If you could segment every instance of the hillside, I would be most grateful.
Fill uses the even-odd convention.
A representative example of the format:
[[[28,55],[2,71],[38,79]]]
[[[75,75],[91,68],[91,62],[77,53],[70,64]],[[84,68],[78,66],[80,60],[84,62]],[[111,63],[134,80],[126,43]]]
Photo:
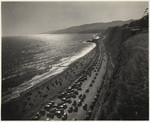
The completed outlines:
[[[82,26],[76,26],[68,28],[55,31],[44,32],[47,34],[52,33],[58,34],[69,33],[91,33],[104,32],[107,28],[115,26],[119,25],[117,26],[120,26],[125,24],[129,24],[132,20],[127,20],[129,21],[116,21],[104,23],[103,22],[90,24],[80,25]]]
[[[122,27],[113,27],[108,29],[105,33],[106,38],[104,41],[107,53],[108,59],[109,59],[107,67],[107,73],[104,78],[104,84],[101,92],[101,96],[99,100],[100,105],[99,110],[98,119],[103,120],[148,120],[149,116],[148,111],[149,105],[148,88],[149,90],[148,83],[148,31],[147,33],[148,25],[148,16],[145,16],[145,17],[139,20],[131,22],[131,23],[127,25],[123,25]]]

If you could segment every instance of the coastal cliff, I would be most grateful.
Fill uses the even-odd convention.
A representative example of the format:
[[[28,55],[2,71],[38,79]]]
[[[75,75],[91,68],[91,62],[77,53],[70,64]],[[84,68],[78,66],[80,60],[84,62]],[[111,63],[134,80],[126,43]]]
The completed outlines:
[[[59,95],[67,89],[68,91],[68,86],[73,89],[72,87],[72,83],[80,83],[80,87],[81,91],[79,93],[77,92],[79,96],[75,96],[76,100],[73,101],[81,101],[78,99],[80,95],[87,95],[86,101],[90,109],[90,116],[87,116],[84,107],[79,107],[78,116],[76,113],[72,114],[72,115],[68,113],[68,120],[72,120],[75,115],[77,119],[94,120],[148,120],[148,105],[149,107],[148,98],[148,16],[146,16],[141,19],[122,26],[119,26],[108,28],[105,33],[99,35],[100,39],[96,42],[96,47],[87,54],[77,60],[66,68],[66,70],[58,75],[47,79],[29,89],[18,97],[5,103],[3,103],[2,108],[2,120],[27,120],[32,119],[33,116],[41,110],[42,111],[44,106],[50,101],[54,100],[56,102]],[[83,75],[85,75],[84,80],[77,80]],[[49,115],[49,113],[45,113],[43,116]],[[45,120],[45,118],[40,118],[41,120]],[[69,92],[65,97],[68,97]],[[57,118],[51,118],[55,120]],[[60,101],[62,102],[62,98]],[[68,112],[70,111],[64,110]]]

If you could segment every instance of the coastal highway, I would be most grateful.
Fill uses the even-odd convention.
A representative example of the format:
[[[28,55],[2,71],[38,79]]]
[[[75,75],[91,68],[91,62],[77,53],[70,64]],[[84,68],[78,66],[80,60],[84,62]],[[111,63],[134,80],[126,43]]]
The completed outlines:
[[[78,90],[78,95],[76,95],[76,98],[71,98],[72,103],[64,103],[68,106],[66,107],[68,108],[64,109],[64,113],[67,113],[67,120],[84,120],[86,115],[86,113],[89,109],[90,111],[90,106],[94,100],[94,98],[96,94],[98,89],[101,87],[102,83],[103,77],[106,71],[107,59],[107,58],[104,47],[103,43],[101,41],[100,48],[100,52],[96,62],[94,66],[93,65],[93,69],[90,74],[92,74],[85,77],[88,79],[84,80],[84,81],[81,86],[81,90]],[[70,114],[68,111],[71,106],[73,106],[73,101],[76,101],[77,105],[78,104],[80,100],[79,95],[81,95],[85,94],[86,96],[86,97],[82,103],[82,105],[80,106],[78,106],[78,108],[77,112],[72,111]],[[46,112],[45,115],[40,117],[39,119],[41,120],[59,120],[63,119],[61,117],[59,118],[56,116],[55,115],[53,119],[52,118],[48,118],[47,115],[48,112]],[[53,100],[56,105],[60,103],[62,100],[58,98],[57,98]],[[85,110],[83,109],[83,105],[84,105],[87,104],[87,110]],[[86,91],[88,88],[89,92],[87,93]],[[91,82],[94,80],[94,83]],[[77,80],[74,82],[77,82],[78,78]],[[43,106],[42,111],[44,108]],[[91,86],[89,85],[92,84]]]
[[[102,82],[102,78],[105,73],[106,67],[105,69],[106,65],[107,58],[105,55],[104,58],[103,58],[100,71],[99,70],[98,75],[96,79],[95,78],[95,82],[92,87],[88,88],[90,87],[89,86],[89,85],[94,78],[94,77],[96,73],[97,72],[92,71],[92,73],[91,77],[88,77],[88,79],[82,87],[83,89],[81,92],[81,93],[86,95],[86,98],[83,104],[86,104],[89,106],[87,107],[89,107],[94,99],[95,96],[98,88],[99,88]],[[80,120],[84,120],[85,114],[86,116],[86,112],[83,108],[83,105],[80,107],[79,108],[79,109],[77,113],[71,113],[73,114],[68,116],[68,120],[75,119]],[[89,88],[89,90],[89,94],[88,92],[87,95],[86,93],[85,90],[87,89]]]

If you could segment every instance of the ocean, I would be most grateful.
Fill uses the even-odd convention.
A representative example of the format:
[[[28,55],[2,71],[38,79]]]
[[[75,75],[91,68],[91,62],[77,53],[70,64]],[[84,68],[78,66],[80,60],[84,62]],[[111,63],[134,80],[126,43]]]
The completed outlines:
[[[92,34],[38,34],[36,35],[25,36],[7,37],[2,37],[2,96],[3,102],[8,101],[16,97],[22,92],[30,88],[40,82],[52,76],[62,72],[67,66],[79,58],[85,55],[86,54],[95,47],[95,44],[86,42],[88,40],[92,37]]]

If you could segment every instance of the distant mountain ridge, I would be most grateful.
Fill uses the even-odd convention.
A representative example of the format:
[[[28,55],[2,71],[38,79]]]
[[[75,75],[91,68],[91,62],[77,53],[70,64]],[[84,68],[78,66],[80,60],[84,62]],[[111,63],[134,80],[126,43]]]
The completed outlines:
[[[123,21],[119,20],[118,21],[106,22],[107,23],[102,22],[98,23],[86,24],[78,26],[75,26],[64,29],[57,30],[55,31],[49,31],[44,33],[48,34],[52,34],[50,33],[54,34],[58,34],[73,33],[91,33],[100,32],[104,32],[107,28],[115,26],[121,26],[125,24],[128,24],[132,21],[134,20]]]

